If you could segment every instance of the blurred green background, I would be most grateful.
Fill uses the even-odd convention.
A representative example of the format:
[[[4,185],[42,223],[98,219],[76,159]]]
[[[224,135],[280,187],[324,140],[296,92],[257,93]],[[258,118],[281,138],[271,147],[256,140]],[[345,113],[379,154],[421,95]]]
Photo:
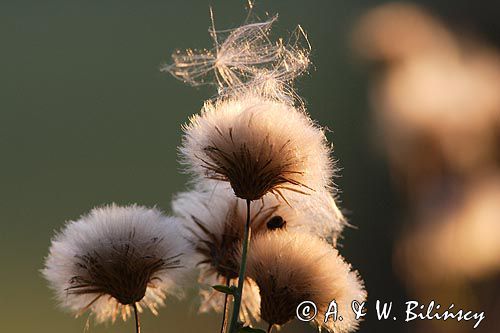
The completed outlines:
[[[175,48],[211,47],[207,29],[210,23],[208,8],[213,5],[217,28],[236,27],[246,18],[246,1],[132,1],[128,0],[74,1],[2,1],[0,5],[1,74],[0,87],[0,186],[0,251],[2,266],[0,274],[0,332],[83,332],[86,318],[75,319],[56,308],[52,294],[39,274],[53,234],[66,220],[76,218],[94,206],[107,203],[155,205],[169,212],[172,194],[183,189],[186,177],[180,174],[176,156],[176,146],[180,143],[181,125],[215,92],[211,87],[192,88],[159,71],[160,65],[168,61]],[[313,48],[312,59],[314,66],[309,75],[301,78],[298,85],[300,95],[304,97],[312,117],[333,131],[329,135],[335,146],[335,155],[341,169],[337,183],[341,190],[342,203],[352,224],[359,228],[346,230],[341,251],[365,279],[372,308],[375,299],[402,301],[405,297],[392,271],[391,254],[394,235],[398,233],[398,205],[389,185],[388,175],[382,157],[376,153],[376,137],[373,132],[367,98],[367,76],[357,64],[349,48],[349,33],[356,18],[378,1],[299,1],[257,1],[255,12],[263,18],[265,12],[280,14],[277,31],[291,31],[299,22],[308,33]],[[148,313],[143,316],[143,332],[213,332],[218,329],[220,317],[215,315],[197,315],[195,297],[189,297],[182,302],[170,301],[157,318]],[[405,330],[403,321],[378,322],[371,311],[359,332],[393,332]],[[91,332],[133,332],[132,322],[90,328]],[[307,326],[294,323],[283,332],[314,331]]]

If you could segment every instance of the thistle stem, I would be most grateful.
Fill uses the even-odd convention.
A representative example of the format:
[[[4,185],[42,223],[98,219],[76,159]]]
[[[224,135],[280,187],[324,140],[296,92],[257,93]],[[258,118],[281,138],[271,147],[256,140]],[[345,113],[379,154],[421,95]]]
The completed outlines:
[[[229,293],[228,295],[226,292],[225,297],[223,312],[223,316],[221,329],[220,333],[225,333],[227,324],[228,312],[228,301]],[[230,283],[230,278],[226,278],[226,287],[229,287]]]
[[[238,281],[238,285],[237,290],[234,295],[234,303],[232,316],[230,324],[230,333],[236,333],[238,328],[238,322],[242,299],[243,293],[243,289],[245,278],[246,266],[249,241],[251,236],[250,222],[250,211],[251,201],[247,199],[246,201],[247,207],[247,216],[243,241],[241,262]]]
[[[134,310],[135,321],[136,333],[140,333],[141,331],[140,325],[139,316],[136,303],[132,303],[134,304],[132,305]]]

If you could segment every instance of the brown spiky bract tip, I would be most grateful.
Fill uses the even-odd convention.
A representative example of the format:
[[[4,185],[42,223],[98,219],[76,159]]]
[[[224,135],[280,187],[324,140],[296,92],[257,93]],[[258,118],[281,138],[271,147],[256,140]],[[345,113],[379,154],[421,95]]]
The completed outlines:
[[[198,265],[208,264],[216,274],[229,279],[234,279],[238,277],[239,267],[239,263],[236,257],[239,245],[243,236],[243,225],[238,221],[239,217],[237,214],[237,202],[234,200],[229,211],[223,220],[223,230],[220,234],[215,231],[210,230],[210,226],[208,226],[196,216],[191,216],[193,227],[187,227],[192,234],[189,240],[194,247],[195,251],[203,258],[198,263]]]
[[[154,279],[160,279],[159,274],[166,270],[180,268],[180,254],[167,258],[163,258],[156,248],[163,239],[156,237],[151,238],[149,242],[144,244],[134,239],[136,230],[132,230],[127,239],[115,240],[111,239],[109,247],[93,250],[83,255],[75,255],[75,261],[76,275],[71,278],[67,288],[68,294],[81,295],[85,294],[102,295],[109,295],[125,306],[141,301],[144,297],[148,286],[154,287]]]
[[[366,298],[366,293],[362,282],[357,275],[332,246],[315,236],[301,233],[294,233],[282,230],[256,236],[251,243],[248,260],[248,274],[257,284],[260,290],[261,300],[261,317],[270,324],[277,325],[283,325],[295,318],[297,306],[304,301],[312,301],[318,306],[318,315],[315,321],[316,325],[335,332],[346,333],[354,331],[358,326],[358,322],[354,317],[350,307],[352,301],[363,302]],[[330,319],[325,325],[323,316],[332,300],[337,301],[343,320],[334,322]]]
[[[269,192],[282,193],[278,190],[286,184],[305,187],[306,185],[297,180],[295,176],[302,175],[302,172],[297,170],[300,161],[296,160],[294,155],[287,149],[288,141],[276,149],[269,141],[269,136],[265,136],[262,140],[257,156],[253,155],[250,148],[244,143],[231,147],[227,152],[217,146],[218,145],[204,147],[205,153],[210,161],[204,163],[207,170],[207,175],[211,178],[217,180],[229,181],[237,197],[253,201],[259,199]],[[280,162],[277,157],[272,154],[276,152],[284,155]],[[232,133],[227,133],[228,137],[232,139]],[[222,132],[220,136],[225,136]]]
[[[89,310],[99,323],[109,319],[113,321],[120,315],[124,320],[131,314],[132,308],[136,306],[139,312],[146,306],[156,315],[158,306],[163,305],[166,295],[174,292],[183,274],[185,266],[184,257],[189,252],[186,240],[177,236],[179,231],[176,219],[164,216],[160,211],[135,205],[123,207],[112,205],[94,209],[88,214],[75,221],[70,221],[54,238],[42,272],[56,294],[61,306],[69,310],[78,316]]]
[[[333,167],[330,157],[330,148],[327,143],[323,130],[317,127],[304,112],[289,104],[273,100],[251,93],[235,97],[206,103],[200,115],[195,115],[184,129],[185,133],[180,150],[182,161],[190,172],[197,176],[216,180],[229,182],[236,196],[243,199],[253,201],[261,198],[268,193],[272,193],[286,200],[284,192],[309,193],[330,187]]]

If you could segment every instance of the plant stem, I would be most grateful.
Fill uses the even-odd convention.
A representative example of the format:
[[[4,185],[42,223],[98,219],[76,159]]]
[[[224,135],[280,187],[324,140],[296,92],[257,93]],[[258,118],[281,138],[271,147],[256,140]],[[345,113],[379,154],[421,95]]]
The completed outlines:
[[[274,324],[270,323],[272,324],[269,324],[267,331],[267,333],[271,333],[274,326]]]
[[[229,294],[226,293],[225,296],[224,307],[223,312],[223,316],[221,329],[220,333],[225,333],[227,324],[228,310],[228,300]],[[226,287],[229,287],[230,283],[230,278],[226,278]]]
[[[140,333],[141,331],[139,317],[136,303],[133,303],[132,307],[133,305],[135,319],[136,333]]]
[[[234,296],[234,303],[232,316],[230,324],[230,333],[235,333],[238,328],[238,322],[242,299],[246,268],[247,257],[249,241],[251,236],[250,222],[250,209],[251,201],[246,199],[247,209],[247,216],[243,241],[241,262],[239,275],[238,282],[238,287],[236,292]]]

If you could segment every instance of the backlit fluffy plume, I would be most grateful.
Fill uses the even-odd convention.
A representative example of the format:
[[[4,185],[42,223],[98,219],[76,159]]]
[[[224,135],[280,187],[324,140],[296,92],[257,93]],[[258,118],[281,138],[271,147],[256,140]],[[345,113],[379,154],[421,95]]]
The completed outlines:
[[[322,190],[316,191],[305,196],[300,193],[288,193],[286,199],[294,209],[296,218],[292,226],[294,231],[307,232],[319,236],[336,247],[338,241],[345,226],[350,226],[339,208],[337,204],[335,195],[328,190]]]
[[[257,235],[252,241],[249,253],[248,264],[248,274],[257,284],[260,290],[261,300],[261,317],[270,324],[281,326],[292,320],[296,315],[296,308],[302,301],[312,301],[318,306],[318,315],[314,321],[317,325],[335,333],[344,333],[351,332],[357,329],[358,323],[351,308],[351,303],[355,300],[361,303],[366,300],[366,292],[357,272],[351,270],[351,266],[345,262],[335,249],[327,243],[316,237],[311,235],[280,230],[275,232]],[[334,322],[331,317],[325,325],[324,316],[332,299],[337,301],[339,312],[343,318]]]
[[[54,238],[42,273],[49,282],[61,305],[79,316],[89,309],[99,323],[109,319],[113,321],[120,315],[125,321],[131,312],[132,306],[135,302],[140,312],[145,306],[157,315],[157,307],[164,304],[165,297],[173,288],[182,271],[182,256],[186,249],[186,241],[177,234],[176,220],[164,216],[157,210],[134,205],[125,207],[111,205],[93,210],[76,221],[70,221]]]
[[[210,31],[214,44],[214,49],[198,51],[194,50],[178,51],[172,55],[173,64],[165,66],[161,70],[167,72],[189,84],[196,85],[207,83],[214,83],[218,85],[220,94],[227,90],[236,91],[244,87],[245,89],[250,85],[262,88],[271,95],[279,95],[292,80],[306,70],[309,65],[309,57],[310,47],[305,34],[299,26],[286,43],[281,39],[275,42],[271,40],[269,35],[272,24],[277,20],[276,16],[267,21],[247,24],[231,30],[216,31],[214,25]],[[268,86],[269,82],[280,83],[277,85]]]
[[[290,190],[294,192],[307,193],[323,190],[330,187],[333,170],[330,152],[323,130],[317,127],[305,113],[286,103],[279,102],[249,93],[231,98],[206,103],[200,114],[192,117],[189,124],[184,128],[185,132],[180,150],[183,162],[192,174],[216,180],[228,181],[237,197],[249,200],[259,199],[269,192],[285,197],[283,191]]]

